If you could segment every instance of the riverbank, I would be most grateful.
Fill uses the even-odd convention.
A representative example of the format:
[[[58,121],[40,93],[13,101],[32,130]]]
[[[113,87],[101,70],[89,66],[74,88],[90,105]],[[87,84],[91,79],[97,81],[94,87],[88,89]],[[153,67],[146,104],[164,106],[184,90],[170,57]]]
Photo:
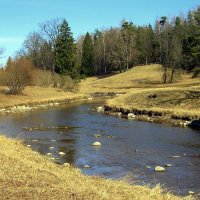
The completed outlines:
[[[35,87],[31,86],[33,87],[26,87],[22,94],[20,95],[6,95],[4,91],[6,87],[1,87],[0,90],[1,90],[0,97],[0,114],[14,113],[32,111],[30,110],[42,109],[55,106],[59,106],[60,104],[67,103],[84,100],[88,99],[89,97],[88,95],[84,94],[69,92],[65,92],[59,89],[53,88],[47,88]]]
[[[183,88],[165,88],[143,89],[133,91],[121,96],[107,101],[105,107],[105,111],[116,112],[120,115],[128,115],[129,112],[135,115],[135,118],[143,119],[148,121],[161,122],[163,121],[175,124],[179,123],[180,125],[184,125],[183,123],[187,124],[193,120],[200,119],[200,109],[199,111],[200,103],[200,86],[193,86],[195,87]],[[147,116],[146,118],[143,116]]]
[[[163,84],[161,79],[163,71],[161,65],[149,65],[147,66],[141,66],[135,67],[123,73],[103,78],[90,78],[82,82],[81,91],[87,93],[85,94],[93,95],[97,93],[115,93],[116,97],[107,101],[105,107],[107,111],[115,112],[120,115],[131,113],[135,114],[140,120],[157,121],[159,122],[166,121],[173,124],[181,123],[189,123],[184,121],[190,121],[200,119],[200,78],[192,78],[192,74],[181,71],[175,82],[166,84]],[[85,88],[89,88],[88,92],[86,92]]]
[[[92,98],[109,96],[113,99],[108,100],[106,104],[107,108],[112,111],[133,113],[139,116],[155,117],[159,118],[159,121],[174,119],[190,121],[200,118],[200,79],[198,78],[193,79],[191,74],[181,72],[181,76],[174,83],[168,84],[162,84],[161,78],[162,76],[162,67],[159,65],[149,65],[147,66],[141,66],[135,67],[123,73],[107,77],[92,77],[81,81],[79,89],[76,93],[70,92],[65,92],[60,89],[54,88],[26,87],[22,95],[6,95],[4,91],[5,87],[0,87],[0,113],[8,113],[23,112],[36,109],[46,108],[59,105],[61,103],[73,102],[73,101],[90,99]],[[141,119],[146,119],[142,117],[138,117]]]
[[[0,166],[0,178],[1,176],[0,193],[4,195],[0,198],[3,199],[46,199],[85,199],[89,200],[102,199],[135,199],[140,200],[146,199],[151,200],[174,200],[185,199],[190,200],[195,199],[191,196],[183,197],[178,197],[168,193],[158,186],[151,189],[145,186],[130,185],[124,181],[105,180],[98,177],[92,177],[83,175],[80,170],[68,165],[59,165],[54,163],[48,158],[43,156],[27,147],[20,141],[0,136],[0,158],[2,163]]]

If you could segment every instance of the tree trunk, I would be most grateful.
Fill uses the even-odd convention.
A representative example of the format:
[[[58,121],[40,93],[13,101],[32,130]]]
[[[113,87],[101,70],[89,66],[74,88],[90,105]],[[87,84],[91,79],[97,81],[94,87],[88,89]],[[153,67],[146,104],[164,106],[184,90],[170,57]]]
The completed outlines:
[[[148,65],[148,60],[146,55],[146,65]]]
[[[173,81],[175,72],[175,68],[173,68],[171,72],[170,83],[174,82]]]

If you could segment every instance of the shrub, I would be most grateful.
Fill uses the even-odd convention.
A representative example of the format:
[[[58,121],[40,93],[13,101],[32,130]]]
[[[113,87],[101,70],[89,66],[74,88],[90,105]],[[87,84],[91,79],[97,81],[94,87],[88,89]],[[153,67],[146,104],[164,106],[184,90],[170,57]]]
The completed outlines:
[[[56,73],[53,74],[52,72],[48,71],[39,70],[35,70],[33,74],[34,74],[33,83],[34,85],[42,87],[53,87],[62,89],[65,91],[77,91],[78,89],[78,82],[72,79],[70,76],[66,75],[60,75]]]
[[[12,94],[17,94],[21,93],[23,89],[27,86],[32,84],[33,68],[32,64],[28,59],[22,58],[20,58],[15,61],[10,62],[7,66],[5,70],[4,77],[4,81],[3,79],[4,85],[6,85],[9,89],[9,93]]]
[[[48,71],[38,70],[34,70],[33,77],[33,85],[41,87],[46,87],[53,86],[54,84],[54,80],[52,72]]]
[[[192,78],[195,78],[200,77],[200,67],[195,67],[192,71],[193,73]]]
[[[2,69],[0,69],[0,85],[4,85],[4,77],[5,71]]]
[[[69,91],[74,92],[78,90],[78,81],[74,80],[69,76],[61,76],[60,79],[61,77],[60,87],[65,91]]]

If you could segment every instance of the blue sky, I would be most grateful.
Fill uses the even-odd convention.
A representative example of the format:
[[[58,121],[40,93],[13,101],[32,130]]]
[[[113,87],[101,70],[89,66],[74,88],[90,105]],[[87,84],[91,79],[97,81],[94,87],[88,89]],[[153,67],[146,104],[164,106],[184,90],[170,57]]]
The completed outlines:
[[[112,26],[119,26],[121,20],[125,19],[133,21],[137,25],[141,25],[150,23],[154,26],[154,20],[164,15],[170,17],[181,14],[186,14],[189,9],[192,9],[200,5],[200,0],[55,0],[0,0],[0,47],[4,47],[5,51],[3,56],[0,60],[0,63],[4,63],[9,55],[14,56],[15,52],[19,50],[24,40],[29,32],[36,31],[38,30],[38,24],[54,18],[66,18],[71,28],[75,38],[82,34],[86,33],[87,31],[92,32],[97,28],[104,28]]]

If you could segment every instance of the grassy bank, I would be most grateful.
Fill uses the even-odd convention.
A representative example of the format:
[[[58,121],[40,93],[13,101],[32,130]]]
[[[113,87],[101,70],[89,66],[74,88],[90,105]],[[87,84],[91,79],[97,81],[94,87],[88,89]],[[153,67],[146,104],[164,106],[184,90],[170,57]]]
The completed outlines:
[[[123,73],[104,78],[92,78],[88,79],[82,83],[81,91],[86,93],[86,88],[88,88],[88,93],[104,92],[127,93],[113,99],[107,101],[107,105],[114,108],[123,108],[131,110],[137,110],[138,113],[156,113],[161,116],[165,116],[174,118],[187,119],[191,120],[200,118],[200,78],[192,78],[192,75],[182,71],[177,78],[174,83],[167,84],[163,84],[161,79],[163,71],[161,65],[149,65],[147,66],[141,66],[135,67]],[[150,97],[154,94],[154,98]]]
[[[124,108],[129,110],[137,113],[154,115],[159,116],[165,116],[170,118],[179,119],[191,120],[200,118],[200,87],[196,87],[184,88],[163,88],[143,89],[130,92],[124,95],[114,99],[108,101],[107,103],[110,107],[117,108]]]
[[[82,81],[79,86],[79,90],[75,93],[69,92],[65,92],[60,89],[53,88],[31,87],[26,87],[22,95],[7,95],[2,91],[6,89],[3,87],[0,88],[0,108],[5,108],[20,105],[29,105],[39,104],[45,102],[51,102],[78,99],[99,93],[102,94],[107,93],[124,94],[107,102],[108,106],[113,107],[130,109],[131,110],[136,110],[142,113],[147,113],[151,112],[158,113],[162,116],[166,116],[176,118],[191,119],[196,119],[200,118],[200,78],[196,78],[192,79],[192,75],[182,71],[181,73],[174,83],[168,84],[163,84],[161,79],[163,71],[161,65],[149,65],[147,66],[141,66],[135,67],[125,72],[115,75],[107,77],[96,77],[88,78]],[[156,95],[156,98],[150,98],[151,94]]]
[[[85,96],[86,95],[76,92],[77,93],[71,92],[65,92],[61,89],[53,88],[50,87],[46,88],[42,87],[38,87],[28,86],[30,87],[26,87],[22,94],[18,95],[9,95],[5,94],[4,90],[7,88],[3,87],[0,87],[0,108],[5,108],[20,105],[33,105],[47,102],[51,102],[69,100],[84,98]]]
[[[2,194],[1,199],[44,199],[85,199],[89,200],[112,199],[120,199],[155,200],[172,200],[186,199],[190,200],[194,199],[190,196],[183,198],[175,196],[165,192],[158,186],[152,189],[144,186],[140,186],[130,185],[122,181],[106,180],[96,177],[89,177],[81,174],[79,170],[72,167],[63,166],[52,163],[49,159],[33,151],[29,148],[25,146],[19,141],[0,136],[0,157],[1,161],[0,170],[0,193]]]

